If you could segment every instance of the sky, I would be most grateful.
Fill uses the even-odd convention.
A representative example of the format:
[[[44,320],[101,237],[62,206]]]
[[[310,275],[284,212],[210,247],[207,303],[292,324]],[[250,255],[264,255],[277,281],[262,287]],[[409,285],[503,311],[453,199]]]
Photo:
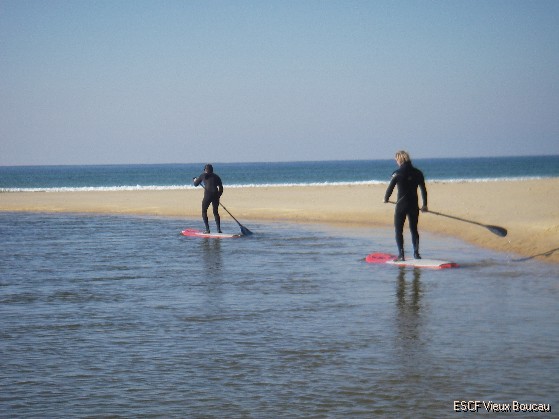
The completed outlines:
[[[388,159],[398,150],[406,149],[413,158],[467,157],[559,154],[559,0],[531,0],[363,1],[343,0],[179,0],[0,0],[0,165],[123,164]]]

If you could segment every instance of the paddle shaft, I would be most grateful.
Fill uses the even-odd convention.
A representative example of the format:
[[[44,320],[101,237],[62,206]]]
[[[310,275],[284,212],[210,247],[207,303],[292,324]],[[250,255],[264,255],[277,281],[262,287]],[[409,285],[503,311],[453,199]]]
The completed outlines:
[[[238,225],[242,227],[242,226],[238,220],[230,213],[224,205],[220,202],[220,206],[236,221]]]
[[[502,227],[492,225],[488,225],[480,223],[475,221],[469,220],[454,216],[433,211],[427,211],[430,213],[448,218],[465,222],[476,225],[481,226],[487,229],[491,232],[501,237],[505,237],[508,233],[506,229]]]
[[[445,214],[434,211],[427,211],[430,213],[441,216],[456,220],[465,222],[481,226],[485,227],[485,225],[476,221],[468,220],[455,216]]]

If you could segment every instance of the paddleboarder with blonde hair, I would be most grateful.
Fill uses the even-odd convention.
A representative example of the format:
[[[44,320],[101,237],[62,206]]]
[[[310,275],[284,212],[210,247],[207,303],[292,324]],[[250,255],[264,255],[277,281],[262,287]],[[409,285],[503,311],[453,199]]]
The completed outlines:
[[[411,233],[415,259],[421,259],[419,252],[419,237],[418,228],[419,210],[417,189],[419,188],[421,192],[423,205],[421,211],[428,212],[427,199],[427,192],[423,173],[418,169],[413,166],[409,154],[402,150],[395,153],[395,159],[399,167],[393,174],[385,194],[384,203],[387,203],[396,185],[398,186],[397,201],[394,216],[394,221],[396,242],[398,249],[398,256],[396,260],[402,261],[405,260],[404,249],[403,230],[406,218],[408,219],[410,231]]]

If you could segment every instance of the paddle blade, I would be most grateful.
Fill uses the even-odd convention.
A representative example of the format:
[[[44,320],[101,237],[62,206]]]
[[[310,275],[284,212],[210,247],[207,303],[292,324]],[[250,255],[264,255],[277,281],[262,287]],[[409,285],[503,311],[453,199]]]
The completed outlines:
[[[248,235],[252,235],[253,233],[247,228],[241,225],[240,224],[241,232],[242,234],[248,236]]]
[[[501,237],[506,237],[508,233],[506,229],[501,227],[489,225],[488,225],[485,227],[493,233]]]

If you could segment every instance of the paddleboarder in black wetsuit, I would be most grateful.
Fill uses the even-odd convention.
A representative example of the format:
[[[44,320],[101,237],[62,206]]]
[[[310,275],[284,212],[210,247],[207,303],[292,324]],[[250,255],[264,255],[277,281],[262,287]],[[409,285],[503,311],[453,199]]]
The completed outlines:
[[[422,197],[423,204],[421,211],[428,212],[427,201],[427,192],[423,173],[418,169],[413,166],[408,153],[404,151],[398,151],[395,156],[396,162],[400,167],[394,173],[385,194],[384,202],[387,203],[396,185],[398,186],[398,197],[395,210],[394,219],[396,241],[399,253],[397,259],[401,261],[405,260],[404,256],[403,233],[404,224],[407,216],[411,233],[415,259],[421,259],[419,252],[419,234],[417,229],[419,214],[418,198],[417,189],[420,188]]]
[[[221,179],[217,174],[213,173],[213,166],[210,164],[206,164],[204,171],[199,177],[193,179],[194,186],[198,186],[202,183],[205,190],[202,205],[202,216],[205,226],[205,233],[209,233],[210,231],[207,211],[211,202],[213,207],[213,211],[218,233],[222,233],[220,226],[219,204],[220,198],[223,193],[223,187]]]

